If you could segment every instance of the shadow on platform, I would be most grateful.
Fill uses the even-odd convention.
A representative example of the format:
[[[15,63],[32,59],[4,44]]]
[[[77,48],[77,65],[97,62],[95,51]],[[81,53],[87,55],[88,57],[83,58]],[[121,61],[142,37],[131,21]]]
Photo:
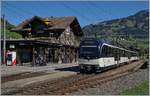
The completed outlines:
[[[140,69],[145,69],[149,68],[149,61],[147,59],[142,66],[141,65]]]
[[[78,66],[74,66],[72,67],[60,68],[54,69],[56,70],[63,71],[67,71],[78,72],[79,71],[79,67]]]

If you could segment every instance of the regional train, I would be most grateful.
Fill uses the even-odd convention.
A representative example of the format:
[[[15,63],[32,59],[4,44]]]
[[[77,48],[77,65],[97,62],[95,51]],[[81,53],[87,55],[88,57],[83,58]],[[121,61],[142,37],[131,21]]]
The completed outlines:
[[[133,52],[135,51],[128,50],[124,48],[118,47],[114,45],[107,43],[103,40],[96,39],[92,38],[88,39],[85,39],[81,41],[79,49],[79,58],[78,62],[79,64],[79,68],[81,73],[86,72],[100,72],[104,70],[116,67],[121,65],[126,64],[130,62],[137,61],[139,59],[138,52]]]

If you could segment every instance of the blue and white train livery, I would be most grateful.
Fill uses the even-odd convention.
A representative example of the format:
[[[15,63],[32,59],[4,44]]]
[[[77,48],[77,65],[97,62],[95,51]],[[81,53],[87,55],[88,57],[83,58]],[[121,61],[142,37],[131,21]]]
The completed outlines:
[[[107,68],[119,66],[119,65],[127,63],[131,61],[135,61],[139,59],[138,57],[138,53],[133,51],[132,51],[122,48],[116,46],[103,42],[103,40],[93,39],[85,39],[81,41],[79,51],[79,58],[78,62],[79,64],[80,72],[91,71],[95,71],[95,72],[99,70],[100,71],[104,69],[108,69]]]

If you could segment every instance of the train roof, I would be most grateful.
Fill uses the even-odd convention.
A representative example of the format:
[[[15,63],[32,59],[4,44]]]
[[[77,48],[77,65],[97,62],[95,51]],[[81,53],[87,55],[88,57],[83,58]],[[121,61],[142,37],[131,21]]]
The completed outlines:
[[[123,48],[112,45],[105,43],[104,42],[102,46],[105,45],[110,47],[115,48],[126,51],[134,53],[138,53],[134,51],[133,51]]]
[[[115,45],[110,41],[104,39],[92,38],[85,38],[80,42],[87,41],[96,41],[102,45],[102,46],[105,45],[113,48],[117,48],[123,50],[134,53],[138,53],[134,51],[133,51],[120,47],[119,47],[116,45]]]
[[[80,42],[85,41],[96,41],[100,43],[104,43],[111,44],[111,42],[107,40],[103,39],[91,38],[85,38]]]

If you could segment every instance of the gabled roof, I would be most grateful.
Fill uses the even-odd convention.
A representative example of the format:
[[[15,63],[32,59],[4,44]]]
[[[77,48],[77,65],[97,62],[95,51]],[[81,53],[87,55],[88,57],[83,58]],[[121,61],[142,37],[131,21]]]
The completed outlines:
[[[45,21],[49,22],[50,26],[50,27],[47,28],[53,29],[58,28],[56,29],[61,28],[61,29],[64,28],[64,29],[68,27],[68,26],[75,25],[74,28],[76,26],[77,27],[80,34],[82,33],[83,34],[81,31],[82,31],[78,21],[77,22],[77,18],[73,16],[61,17],[49,17],[43,18],[36,16],[35,16],[30,19],[28,19],[24,21],[20,24],[11,30],[12,31],[16,32],[20,32],[25,30],[28,29],[24,27],[28,25],[34,20],[35,20],[35,19],[40,21],[44,23],[44,21]],[[28,30],[31,30],[29,27]],[[75,24],[72,24],[73,23]]]

